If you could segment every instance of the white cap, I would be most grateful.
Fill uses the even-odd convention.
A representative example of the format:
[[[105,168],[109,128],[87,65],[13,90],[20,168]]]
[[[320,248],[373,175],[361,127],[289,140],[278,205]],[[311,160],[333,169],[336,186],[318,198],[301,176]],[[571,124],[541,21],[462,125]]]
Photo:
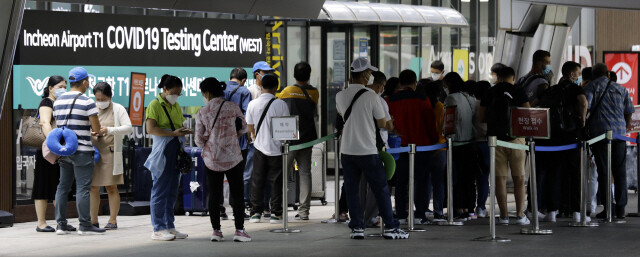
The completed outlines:
[[[353,61],[350,67],[350,71],[353,72],[362,72],[368,69],[372,70],[373,71],[378,71],[377,67],[372,66],[370,62],[367,58],[361,57],[359,57]]]

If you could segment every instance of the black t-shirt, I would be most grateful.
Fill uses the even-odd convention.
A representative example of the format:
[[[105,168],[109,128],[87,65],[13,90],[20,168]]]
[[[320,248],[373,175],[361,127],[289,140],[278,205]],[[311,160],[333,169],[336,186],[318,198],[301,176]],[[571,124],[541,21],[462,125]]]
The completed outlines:
[[[505,92],[512,96],[512,102],[514,106],[519,107],[528,102],[528,98],[522,89],[508,83],[502,82],[497,84],[493,87],[488,90],[481,100],[481,106],[488,108],[486,112],[487,128],[487,136],[500,136],[498,131],[502,129],[500,126],[504,126],[504,124],[496,124],[492,121],[504,120],[505,117],[496,117],[499,115],[506,115],[508,110],[502,110],[504,109],[497,110],[495,106],[491,106],[494,98],[505,94]]]
[[[48,107],[52,109],[52,112],[50,120],[53,121],[53,109],[54,101],[51,99],[47,97],[42,99],[38,107],[38,109],[43,106]]]
[[[552,87],[566,87],[563,99],[566,99],[565,105],[574,108],[574,114],[579,115],[578,108],[578,97],[581,95],[585,95],[584,88],[568,80],[562,79],[559,84]],[[566,132],[555,129],[552,125],[551,134],[551,140],[542,140],[538,143],[538,140],[535,141],[540,145],[546,145],[544,144],[552,145],[569,144],[577,142],[579,137],[580,137],[582,128],[578,128],[575,132]],[[580,121],[579,116],[575,116],[576,123]]]

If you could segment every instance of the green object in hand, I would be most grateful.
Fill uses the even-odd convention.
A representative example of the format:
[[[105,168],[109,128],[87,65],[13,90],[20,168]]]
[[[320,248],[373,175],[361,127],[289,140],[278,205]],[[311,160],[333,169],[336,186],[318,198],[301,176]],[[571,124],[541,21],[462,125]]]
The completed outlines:
[[[395,160],[392,155],[388,153],[385,151],[379,151],[379,156],[385,168],[387,180],[391,180],[395,172],[396,166]]]

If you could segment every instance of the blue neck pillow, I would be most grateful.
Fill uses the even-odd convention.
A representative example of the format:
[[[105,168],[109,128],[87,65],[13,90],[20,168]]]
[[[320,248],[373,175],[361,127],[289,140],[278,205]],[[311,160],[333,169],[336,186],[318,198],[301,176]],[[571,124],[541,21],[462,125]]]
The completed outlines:
[[[100,154],[97,148],[94,145],[94,163],[98,163],[98,162],[100,159]]]
[[[63,127],[54,129],[50,132],[46,139],[46,144],[50,151],[57,155],[62,156],[69,156],[73,154],[77,151],[78,147],[78,139],[76,134],[71,130]]]

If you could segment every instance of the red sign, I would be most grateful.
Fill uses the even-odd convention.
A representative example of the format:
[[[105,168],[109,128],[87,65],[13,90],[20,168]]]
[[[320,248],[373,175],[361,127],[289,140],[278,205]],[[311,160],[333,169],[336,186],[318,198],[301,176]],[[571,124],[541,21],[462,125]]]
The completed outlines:
[[[636,105],[635,107],[634,105],[635,111],[632,116],[631,120],[631,124],[630,129],[628,132],[640,132],[640,105]]]
[[[131,87],[129,109],[129,113],[131,122],[133,126],[142,126],[144,121],[144,106],[145,88],[146,74],[142,73],[135,73],[131,72]]]
[[[516,137],[528,137],[546,139],[550,138],[550,127],[548,109],[546,108],[521,108],[512,108],[511,113],[511,136]]]
[[[443,125],[444,127],[443,132],[445,136],[451,135],[456,133],[456,111],[457,107],[455,106],[448,106],[445,108],[445,112]]]
[[[638,76],[639,66],[638,67],[639,57],[637,52],[605,52],[604,55],[605,64],[609,67],[610,70],[615,72],[617,76],[617,83],[625,87],[629,93],[629,95],[632,99],[634,105],[638,104],[638,82],[639,74]]]

